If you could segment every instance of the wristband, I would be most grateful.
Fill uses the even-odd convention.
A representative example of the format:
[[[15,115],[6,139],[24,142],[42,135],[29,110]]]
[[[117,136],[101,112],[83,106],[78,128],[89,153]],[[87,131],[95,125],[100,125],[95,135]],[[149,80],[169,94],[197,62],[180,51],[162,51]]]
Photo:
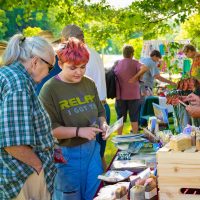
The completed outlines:
[[[77,127],[76,130],[76,137],[79,137],[78,133],[80,128],[81,127]]]

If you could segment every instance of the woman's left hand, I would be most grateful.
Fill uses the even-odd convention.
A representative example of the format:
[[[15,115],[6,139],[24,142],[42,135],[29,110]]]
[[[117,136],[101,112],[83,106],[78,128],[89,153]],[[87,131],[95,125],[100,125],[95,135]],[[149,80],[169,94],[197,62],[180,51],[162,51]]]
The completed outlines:
[[[105,135],[106,137],[106,131],[108,130],[109,126],[105,120],[100,126],[100,128],[102,131],[102,137],[105,141],[106,140]]]

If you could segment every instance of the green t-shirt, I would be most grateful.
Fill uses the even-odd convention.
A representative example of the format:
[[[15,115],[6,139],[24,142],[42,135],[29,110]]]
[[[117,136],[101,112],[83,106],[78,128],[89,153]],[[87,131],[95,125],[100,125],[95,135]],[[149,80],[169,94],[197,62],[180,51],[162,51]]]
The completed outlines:
[[[45,107],[50,116],[52,124],[53,129],[61,126],[70,127],[88,127],[98,123],[100,117],[105,116],[104,108],[100,101],[95,84],[92,80],[84,76],[79,83],[67,83],[60,80],[54,77],[47,81],[44,86],[43,86],[39,96]],[[87,139],[79,137],[72,138],[64,139],[59,139],[59,145],[64,146],[77,146],[84,143],[88,141]]]

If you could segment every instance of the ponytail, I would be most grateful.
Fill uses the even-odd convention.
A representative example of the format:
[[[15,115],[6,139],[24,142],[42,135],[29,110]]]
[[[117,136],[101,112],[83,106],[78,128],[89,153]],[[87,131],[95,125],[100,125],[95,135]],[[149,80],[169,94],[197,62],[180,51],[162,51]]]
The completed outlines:
[[[17,34],[13,36],[10,40],[4,53],[3,58],[3,63],[4,65],[8,65],[18,60],[18,59],[20,55],[21,48],[20,45],[22,44],[24,37],[22,34]]]
[[[31,58],[35,56],[39,56],[39,57],[43,55],[53,56],[55,55],[54,51],[52,47],[44,38],[38,37],[29,37],[25,38],[22,34],[15,34],[10,40],[4,53],[3,58],[3,65],[9,65],[16,61],[26,61]]]

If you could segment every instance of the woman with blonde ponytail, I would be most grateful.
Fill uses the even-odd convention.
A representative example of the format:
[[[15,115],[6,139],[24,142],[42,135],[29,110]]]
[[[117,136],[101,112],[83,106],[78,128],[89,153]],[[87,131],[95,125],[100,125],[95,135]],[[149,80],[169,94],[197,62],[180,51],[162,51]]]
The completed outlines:
[[[10,40],[5,51],[3,58],[3,67],[0,68],[0,186],[1,184],[0,199],[4,200],[10,199],[19,200],[35,199],[40,200],[50,200],[53,189],[53,182],[55,174],[55,168],[53,162],[53,140],[51,132],[51,123],[49,117],[37,96],[35,89],[36,85],[47,75],[53,66],[55,57],[53,49],[51,45],[47,41],[40,37],[25,37],[21,34],[15,34]]]

